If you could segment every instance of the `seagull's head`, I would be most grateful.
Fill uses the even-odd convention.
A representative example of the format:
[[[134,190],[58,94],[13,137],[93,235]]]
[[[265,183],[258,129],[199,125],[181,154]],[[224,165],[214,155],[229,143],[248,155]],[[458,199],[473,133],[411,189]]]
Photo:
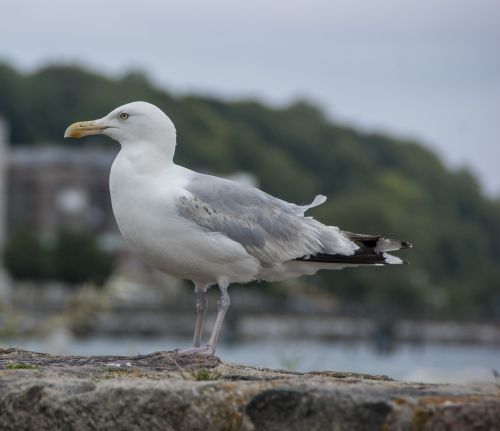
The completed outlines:
[[[85,136],[103,134],[115,139],[123,145],[132,145],[142,142],[157,143],[160,145],[173,145],[175,148],[176,134],[175,126],[166,114],[160,109],[154,105],[146,102],[139,101],[126,104],[115,109],[105,116],[99,119],[90,121],[85,121],[74,123],[67,128],[63,137],[80,138]]]

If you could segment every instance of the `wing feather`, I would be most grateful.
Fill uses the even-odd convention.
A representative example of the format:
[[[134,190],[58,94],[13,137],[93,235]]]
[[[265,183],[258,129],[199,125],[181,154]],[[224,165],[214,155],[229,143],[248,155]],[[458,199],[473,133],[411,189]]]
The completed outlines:
[[[354,253],[358,246],[343,235],[338,228],[324,225],[309,217],[303,217],[304,212],[310,207],[318,205],[324,201],[324,197],[316,197],[312,204],[305,206],[295,205],[276,198],[255,188],[236,182],[208,175],[196,174],[191,179],[186,187],[188,194],[179,198],[177,204],[179,213],[200,227],[209,231],[222,233],[240,244],[264,265],[271,265],[318,253],[337,253],[347,255]]]

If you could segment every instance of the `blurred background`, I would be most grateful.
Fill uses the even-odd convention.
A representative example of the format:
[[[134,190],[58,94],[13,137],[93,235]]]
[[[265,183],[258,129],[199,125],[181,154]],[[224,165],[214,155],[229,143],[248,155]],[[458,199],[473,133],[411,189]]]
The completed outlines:
[[[235,2],[86,1],[84,6],[61,0],[2,1],[0,19],[0,345],[67,354],[134,354],[190,346],[195,316],[193,286],[161,274],[135,260],[119,235],[111,209],[108,186],[109,168],[120,146],[100,137],[65,142],[61,136],[71,122],[101,117],[117,106],[134,100],[146,100],[164,109],[176,124],[178,135],[176,162],[197,170],[248,182],[284,199],[299,203],[310,202],[317,192],[329,196],[328,202],[310,212],[321,221],[356,232],[381,234],[414,242],[415,249],[400,254],[411,263],[400,267],[351,269],[280,283],[231,286],[232,301],[218,354],[227,361],[297,370],[328,369],[385,374],[414,381],[493,381],[492,369],[500,369],[500,60],[498,53],[500,4],[493,0],[423,0],[404,4],[395,0]],[[210,289],[209,328],[215,317],[217,289]]]

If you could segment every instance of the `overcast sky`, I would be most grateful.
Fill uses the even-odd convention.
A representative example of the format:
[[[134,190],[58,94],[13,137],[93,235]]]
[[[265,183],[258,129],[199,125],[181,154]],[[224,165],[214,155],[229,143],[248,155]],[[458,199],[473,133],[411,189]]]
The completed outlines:
[[[177,92],[203,92],[228,97],[255,96],[274,104],[282,104],[299,97],[311,98],[326,109],[331,117],[364,127],[416,138],[438,151],[452,166],[467,164],[478,175],[489,192],[500,196],[500,0],[349,0],[284,0],[136,1],[2,0],[0,7],[0,60],[8,60],[27,71],[50,62],[78,62],[111,74],[122,73],[128,68],[144,70],[159,84]]]

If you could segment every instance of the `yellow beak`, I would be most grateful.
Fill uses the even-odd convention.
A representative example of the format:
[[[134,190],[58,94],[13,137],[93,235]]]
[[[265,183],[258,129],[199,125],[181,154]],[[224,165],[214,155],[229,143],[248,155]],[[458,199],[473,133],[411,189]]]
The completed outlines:
[[[102,133],[107,127],[95,123],[98,120],[89,121],[77,122],[70,125],[66,130],[63,137],[80,138],[86,136],[92,135],[96,135]]]

